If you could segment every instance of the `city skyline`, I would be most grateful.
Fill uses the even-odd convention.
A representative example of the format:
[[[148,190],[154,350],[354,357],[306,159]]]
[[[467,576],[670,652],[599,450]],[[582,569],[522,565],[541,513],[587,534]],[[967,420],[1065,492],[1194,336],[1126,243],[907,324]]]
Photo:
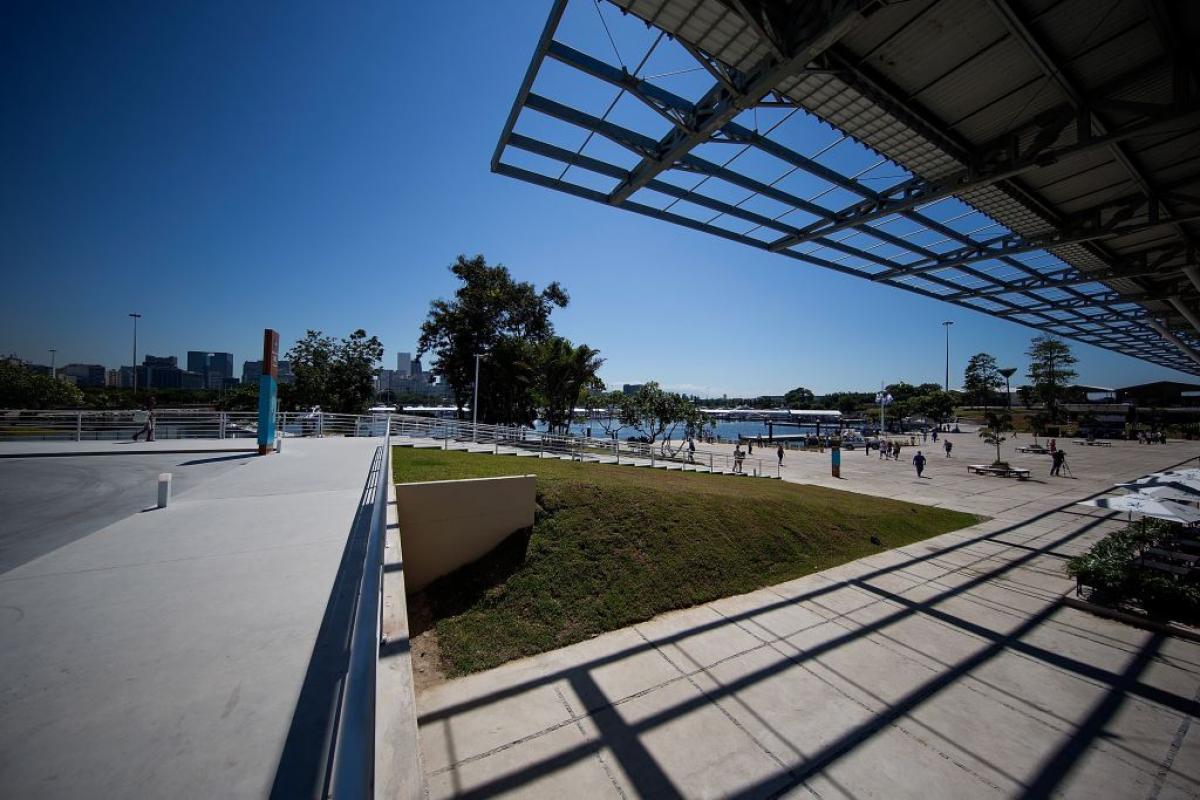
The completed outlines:
[[[452,27],[435,6],[400,10],[381,2],[348,15],[315,5],[302,13],[207,6],[171,11],[151,7],[116,24],[102,9],[22,8],[0,34],[7,73],[0,146],[11,157],[0,193],[0,249],[11,284],[0,303],[0,351],[40,362],[56,347],[58,363],[128,364],[131,333],[127,312],[140,312],[139,353],[186,353],[199,340],[223,352],[257,354],[262,328],[273,327],[289,343],[311,328],[340,337],[360,327],[383,340],[389,354],[411,351],[430,300],[452,296],[455,286],[446,268],[458,254],[480,254],[540,287],[560,280],[573,302],[553,316],[559,334],[596,348],[607,361],[600,375],[610,386],[654,380],[675,390],[712,396],[777,394],[801,384],[815,391],[865,390],[898,380],[941,383],[944,369],[943,320],[951,319],[951,384],[957,384],[969,355],[984,351],[1023,373],[1032,329],[805,264],[782,263],[771,255],[493,175],[486,165],[545,18],[543,5],[482,6]],[[1070,340],[1081,383],[1119,385],[1194,377]],[[593,9],[574,3],[563,23],[564,36],[597,53],[610,47]],[[703,75],[670,75],[671,63],[646,65],[673,89]],[[396,102],[396,78],[420,72],[434,63],[429,80],[407,85],[404,103]],[[399,48],[391,32],[409,24],[428,33]],[[578,104],[602,111],[612,96],[583,91]],[[439,132],[410,123],[418,110]],[[472,104],[459,101],[463,85],[472,85]],[[832,128],[816,126],[812,136],[834,137]],[[472,59],[446,58],[469,47]]]

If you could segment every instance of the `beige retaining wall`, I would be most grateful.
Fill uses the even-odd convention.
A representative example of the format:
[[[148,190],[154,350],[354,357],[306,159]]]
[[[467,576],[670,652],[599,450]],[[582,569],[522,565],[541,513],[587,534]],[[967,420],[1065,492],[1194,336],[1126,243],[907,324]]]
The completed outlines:
[[[408,593],[418,591],[435,579],[482,557],[513,533],[532,526],[534,521],[536,485],[535,475],[397,484],[396,489],[399,527],[404,557],[405,586]]]

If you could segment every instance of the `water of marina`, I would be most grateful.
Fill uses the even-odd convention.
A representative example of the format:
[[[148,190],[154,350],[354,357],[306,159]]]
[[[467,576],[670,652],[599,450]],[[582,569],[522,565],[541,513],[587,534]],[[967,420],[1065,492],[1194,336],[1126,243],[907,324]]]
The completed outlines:
[[[715,422],[715,434],[722,441],[733,441],[741,437],[751,437],[762,436],[765,440],[769,434],[767,423],[759,421],[737,420]],[[590,428],[591,436],[597,438],[608,438],[604,427],[598,419],[589,421],[573,423],[570,427],[570,432],[575,435],[585,436]],[[773,428],[776,435],[817,434],[817,425],[787,425],[775,424]],[[620,429],[618,436],[622,439],[638,436],[638,432],[633,426]],[[819,431],[823,436],[836,433],[837,425],[822,424]],[[535,426],[537,430],[546,430],[546,424],[539,420]],[[676,430],[675,439],[682,435],[682,425]]]

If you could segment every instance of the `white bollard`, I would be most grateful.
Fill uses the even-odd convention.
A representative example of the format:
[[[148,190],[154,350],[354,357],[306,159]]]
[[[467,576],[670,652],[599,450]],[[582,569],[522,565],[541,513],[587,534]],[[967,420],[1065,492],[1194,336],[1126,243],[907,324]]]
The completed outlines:
[[[275,449],[276,453],[280,453],[282,450],[282,446],[283,436],[277,436],[275,442]]]
[[[160,473],[158,477],[158,508],[166,508],[169,504],[171,492],[172,477],[172,473]]]

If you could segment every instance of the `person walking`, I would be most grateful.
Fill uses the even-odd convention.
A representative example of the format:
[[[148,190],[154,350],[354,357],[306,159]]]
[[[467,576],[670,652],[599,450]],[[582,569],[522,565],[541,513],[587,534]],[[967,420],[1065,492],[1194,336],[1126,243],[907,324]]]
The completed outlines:
[[[919,449],[913,458],[913,462],[918,478],[923,478],[923,472],[926,462],[926,458]]]
[[[944,445],[945,457],[947,458],[951,457],[952,441],[948,439],[944,439]]]
[[[734,461],[733,473],[742,473],[742,464],[744,457],[744,452],[741,448],[740,442],[735,445],[735,449],[733,453]]]
[[[694,456],[695,452],[695,443],[693,438],[689,438],[688,443],[688,458],[689,462],[694,463],[696,458]]]
[[[893,460],[899,461],[900,457],[901,447],[901,442],[898,440],[893,443]]]
[[[781,468],[783,464],[784,454],[784,448],[782,444],[779,444],[777,450],[778,464]]]
[[[1060,476],[1060,472],[1066,457],[1065,451],[1057,450],[1052,453],[1052,466],[1050,472],[1050,476]]]
[[[1052,454],[1057,451],[1056,442],[1056,438],[1051,438],[1049,444],[1049,449]]]
[[[753,449],[754,443],[753,439],[748,439],[747,442],[748,451],[749,455],[753,455]]]
[[[879,459],[883,460],[890,451],[890,442],[886,442],[880,438],[878,445],[879,453]]]
[[[147,442],[155,442],[155,426],[156,418],[154,397],[149,397],[145,404],[144,410],[135,413],[135,422],[142,421],[142,426],[133,436],[133,441],[138,441],[140,436],[145,434]]]
[[[928,441],[928,429],[923,429],[922,432],[922,442],[924,443]]]
[[[935,428],[932,433],[932,439],[935,444],[938,440],[938,430],[939,429]]]

